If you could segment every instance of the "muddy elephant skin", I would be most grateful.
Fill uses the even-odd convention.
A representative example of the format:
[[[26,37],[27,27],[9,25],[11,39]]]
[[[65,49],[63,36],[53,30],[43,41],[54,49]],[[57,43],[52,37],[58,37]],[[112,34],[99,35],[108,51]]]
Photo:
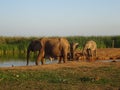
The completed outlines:
[[[36,65],[39,65],[39,61],[41,61],[41,64],[44,64],[44,59],[46,56],[49,57],[55,57],[55,58],[59,57],[59,63],[61,63],[62,58],[64,63],[67,61],[67,58],[70,53],[70,45],[67,39],[63,38],[40,38],[42,39],[32,41],[29,45],[27,51],[27,64],[28,66],[29,62],[30,51],[36,52],[34,51],[39,51],[38,57],[37,57],[36,61]]]

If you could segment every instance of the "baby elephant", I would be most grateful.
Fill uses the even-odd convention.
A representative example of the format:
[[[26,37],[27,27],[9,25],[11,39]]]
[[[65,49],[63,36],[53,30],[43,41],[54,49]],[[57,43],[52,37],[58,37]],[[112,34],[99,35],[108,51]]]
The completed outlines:
[[[84,56],[91,61],[92,60],[94,59],[92,58],[97,56],[97,45],[95,41],[91,40],[89,42],[88,40],[84,46],[83,51],[82,50],[83,56]]]

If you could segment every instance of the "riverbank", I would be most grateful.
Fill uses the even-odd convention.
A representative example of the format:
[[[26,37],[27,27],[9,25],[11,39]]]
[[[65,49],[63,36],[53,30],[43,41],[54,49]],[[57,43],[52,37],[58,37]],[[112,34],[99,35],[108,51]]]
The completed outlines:
[[[94,90],[92,89],[99,90],[119,90],[120,88],[120,62],[95,62],[77,61],[68,61],[67,63],[57,64],[48,64],[36,66],[37,65],[23,66],[13,66],[15,65],[8,67],[0,67],[0,89],[3,90],[46,90]],[[101,58],[101,60],[106,60],[110,59],[114,61],[116,59],[120,60],[119,59],[120,53],[120,48],[108,48],[104,49],[98,49],[97,52],[98,58]]]
[[[108,63],[102,62],[83,62],[75,61],[71,61],[64,64],[51,64],[35,66],[24,66],[10,67],[0,68],[0,86],[1,90],[24,90],[65,90],[94,90],[92,89],[99,90],[107,90],[105,89],[114,90],[119,90],[120,88],[120,62],[106,62]]]
[[[0,70],[43,70],[44,69],[53,70],[70,67],[71,68],[76,68],[80,66],[83,67],[81,66],[91,67],[98,68],[96,67],[101,67],[110,66],[112,64],[117,66],[115,67],[120,67],[120,62],[89,62],[75,61],[68,61],[67,63],[55,64],[50,64],[40,65],[36,66],[36,65],[22,66],[18,66],[4,67],[0,67]]]

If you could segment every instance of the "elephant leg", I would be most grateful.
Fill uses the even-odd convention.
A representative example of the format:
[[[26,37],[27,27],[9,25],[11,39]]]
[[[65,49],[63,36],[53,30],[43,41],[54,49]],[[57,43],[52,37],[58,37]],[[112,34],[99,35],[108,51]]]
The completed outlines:
[[[59,58],[59,62],[58,63],[60,64],[62,59],[61,55]]]
[[[94,52],[94,51],[90,49],[89,51],[89,55],[90,59],[89,58],[90,62],[93,60]]]
[[[63,60],[64,63],[68,62],[67,61],[67,57],[64,57]]]
[[[65,54],[65,56],[63,58],[63,62],[66,63],[67,61],[67,54]]]
[[[41,62],[42,66],[44,63],[44,57],[40,57],[39,59],[39,55],[36,61],[36,65],[39,65],[40,60]]]
[[[44,63],[44,57],[42,57],[41,62],[42,66]]]
[[[36,65],[39,65],[39,61],[41,60],[41,63],[44,64],[43,62],[44,60],[44,52],[39,52],[36,62]]]
[[[87,52],[86,57],[87,60],[90,61],[90,49],[87,49],[86,52]]]
[[[36,65],[39,65],[39,59],[40,61],[39,54],[36,60]]]
[[[36,65],[39,65],[39,63],[37,59],[36,61]]]

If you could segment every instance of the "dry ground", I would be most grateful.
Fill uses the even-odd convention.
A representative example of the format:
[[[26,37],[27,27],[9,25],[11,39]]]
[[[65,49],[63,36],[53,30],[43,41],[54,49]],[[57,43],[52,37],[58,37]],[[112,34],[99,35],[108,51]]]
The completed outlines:
[[[120,59],[120,48],[105,48],[103,49],[99,49],[97,50],[98,58],[99,60],[103,60],[116,59]]]

